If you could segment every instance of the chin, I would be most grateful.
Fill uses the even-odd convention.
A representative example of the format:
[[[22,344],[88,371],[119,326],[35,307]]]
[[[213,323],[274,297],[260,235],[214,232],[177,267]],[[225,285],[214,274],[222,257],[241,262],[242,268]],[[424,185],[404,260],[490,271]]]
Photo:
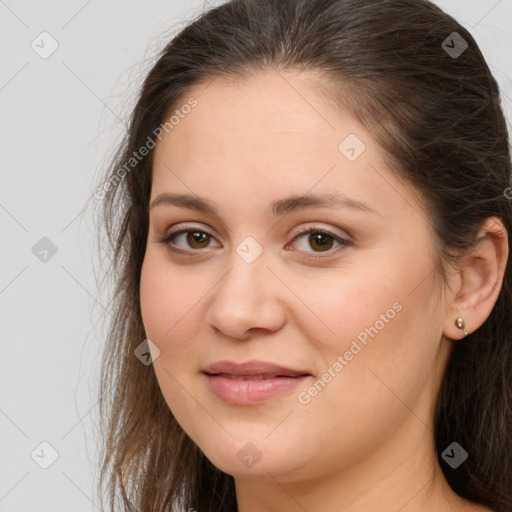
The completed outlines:
[[[268,434],[268,428],[264,434],[257,438],[262,440],[250,441],[247,435],[244,440],[231,439],[227,442],[204,445],[199,447],[211,463],[224,472],[236,478],[241,477],[266,478],[282,476],[303,472],[308,467],[307,456],[303,452],[303,447],[300,442],[295,445],[286,444],[283,438],[265,439]]]

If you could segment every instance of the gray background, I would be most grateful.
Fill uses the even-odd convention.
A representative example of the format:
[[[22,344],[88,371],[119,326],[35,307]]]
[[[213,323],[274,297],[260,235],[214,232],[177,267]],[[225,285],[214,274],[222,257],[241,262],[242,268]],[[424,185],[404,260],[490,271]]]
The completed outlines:
[[[0,0],[1,64],[0,68],[1,154],[0,222],[3,251],[0,269],[1,344],[0,367],[0,512],[99,510],[96,493],[97,463],[97,405],[98,373],[104,330],[101,317],[108,314],[107,293],[97,287],[98,259],[95,253],[95,232],[90,208],[83,210],[123,130],[138,87],[155,54],[172,35],[203,9],[203,1],[154,0],[150,2],[111,0],[52,2]],[[473,33],[501,86],[508,120],[512,120],[512,0],[439,0],[435,2],[456,18]],[[53,44],[59,47],[48,57]]]

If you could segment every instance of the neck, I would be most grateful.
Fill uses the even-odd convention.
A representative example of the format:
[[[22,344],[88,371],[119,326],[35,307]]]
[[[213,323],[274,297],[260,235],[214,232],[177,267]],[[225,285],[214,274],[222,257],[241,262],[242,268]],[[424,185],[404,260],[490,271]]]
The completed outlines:
[[[346,467],[340,466],[334,472],[331,467],[313,479],[303,478],[295,480],[290,474],[273,476],[271,471],[265,471],[261,478],[242,479],[234,478],[239,512],[322,512],[423,512],[433,510],[437,512],[483,512],[489,510],[465,500],[452,491],[442,472],[437,459],[432,431],[414,414],[410,414],[404,423],[386,443],[372,449]]]

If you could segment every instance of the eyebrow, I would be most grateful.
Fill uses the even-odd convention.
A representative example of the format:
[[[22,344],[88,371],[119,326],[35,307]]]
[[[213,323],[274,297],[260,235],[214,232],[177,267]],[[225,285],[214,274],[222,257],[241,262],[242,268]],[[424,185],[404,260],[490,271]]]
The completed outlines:
[[[291,196],[277,201],[269,206],[268,213],[274,217],[281,217],[291,212],[310,207],[318,207],[349,208],[356,210],[381,215],[364,202],[354,200],[338,193],[326,193],[324,194],[296,196]],[[163,205],[172,205],[211,214],[218,216],[218,207],[210,200],[191,194],[178,194],[165,192],[156,196],[150,205],[150,209]]]

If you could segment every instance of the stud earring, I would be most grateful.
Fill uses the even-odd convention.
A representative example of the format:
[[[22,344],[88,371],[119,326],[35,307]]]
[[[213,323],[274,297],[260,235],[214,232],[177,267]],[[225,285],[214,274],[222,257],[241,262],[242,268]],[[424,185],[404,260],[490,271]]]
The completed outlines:
[[[463,317],[458,317],[455,321],[455,323],[456,327],[464,331],[465,336],[469,336],[467,335],[469,334],[466,329],[465,324]]]

